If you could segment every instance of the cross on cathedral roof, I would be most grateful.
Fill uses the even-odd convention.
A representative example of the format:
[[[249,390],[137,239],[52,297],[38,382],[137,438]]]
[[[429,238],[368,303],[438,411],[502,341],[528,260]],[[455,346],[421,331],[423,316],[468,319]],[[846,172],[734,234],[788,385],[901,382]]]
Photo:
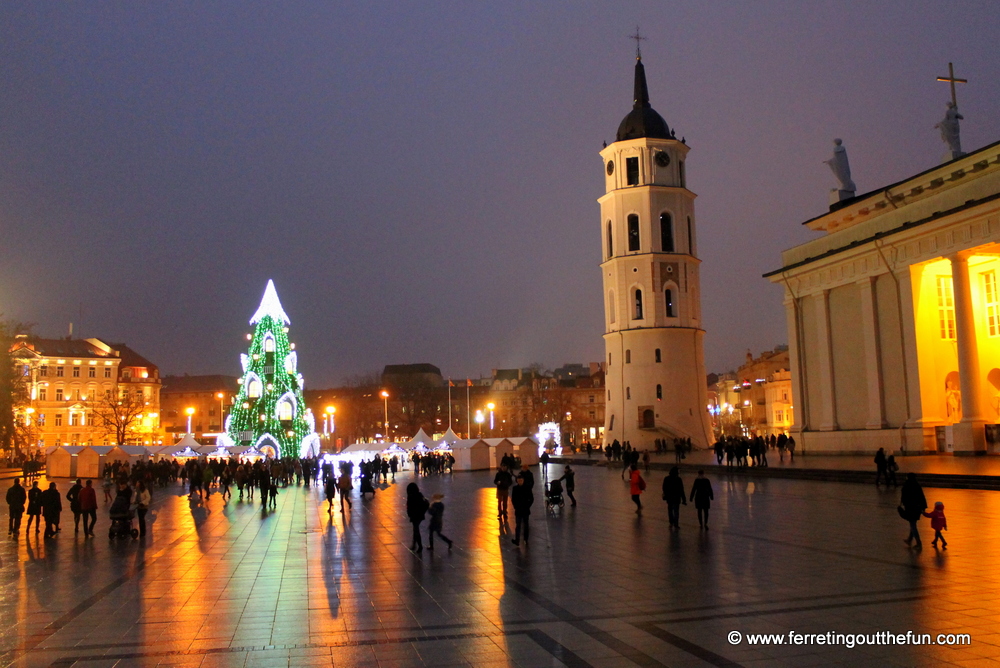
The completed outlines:
[[[261,320],[266,316],[270,316],[276,320],[282,321],[286,325],[290,324],[290,320],[284,311],[277,294],[273,281],[269,279],[259,307],[251,319],[249,324],[255,324]]]

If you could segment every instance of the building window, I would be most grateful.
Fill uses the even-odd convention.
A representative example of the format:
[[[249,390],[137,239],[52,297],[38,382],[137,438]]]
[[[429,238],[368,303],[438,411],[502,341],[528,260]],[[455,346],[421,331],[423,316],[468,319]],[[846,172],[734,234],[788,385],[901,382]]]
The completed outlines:
[[[104,372],[104,378],[111,378],[112,376],[112,371],[111,367],[105,367]]]
[[[589,395],[588,399],[590,404],[595,402],[595,395]]]
[[[657,400],[662,400],[662,385],[658,384],[656,386],[656,396]]]
[[[47,377],[48,375],[48,366],[43,364],[40,368],[40,374],[39,372],[40,377]]]
[[[64,375],[64,367],[62,366],[57,366],[56,369],[56,377],[63,377]]]
[[[995,271],[990,271],[982,274],[984,287],[983,291],[987,321],[987,327],[989,336],[995,336],[1000,335],[1000,300],[998,300]]]
[[[612,223],[609,219],[606,228],[607,257],[610,260],[613,256],[613,240]]]
[[[630,387],[626,387],[626,399],[629,400],[630,400],[631,396],[630,395]]]
[[[609,351],[608,356],[608,364],[609,368],[611,365],[612,355]]]
[[[655,362],[657,363],[661,363],[661,349],[657,348],[656,350],[655,348]]]
[[[37,421],[37,425],[40,426],[45,426],[46,422],[46,415],[44,414],[38,414]]]
[[[55,391],[55,400],[58,401],[63,401],[63,389],[58,387]]]
[[[638,320],[643,318],[643,310],[642,291],[636,288],[634,299],[634,319]]]
[[[784,421],[783,420],[783,411],[778,409],[775,413],[775,422],[779,423]]]
[[[76,377],[76,378],[80,377],[80,367],[78,366],[74,366],[72,370],[72,377]]]
[[[639,161],[638,157],[626,157],[626,171],[627,185],[632,186],[639,184]]]
[[[942,339],[950,340],[954,340],[956,335],[953,287],[951,276],[937,276],[937,294],[939,314],[940,335]]]
[[[40,388],[38,391],[38,399],[41,401],[46,401],[47,399],[47,389],[45,388]]]
[[[54,424],[57,428],[58,427],[62,426],[62,414],[60,413],[56,413],[54,417]]]
[[[627,218],[628,248],[629,251],[640,251],[640,246],[639,216],[635,214],[630,214]]]
[[[610,417],[609,422],[608,431],[612,431],[614,428],[614,421],[615,417],[613,413]],[[609,400],[610,398],[610,392],[609,394]]]
[[[258,379],[254,378],[249,381],[248,387],[248,398],[259,398],[262,393],[262,382]]]
[[[694,239],[693,232],[692,222],[690,215],[687,218],[687,229],[688,239],[689,253],[694,256],[695,253]]]
[[[278,419],[284,421],[289,421],[293,419],[293,406],[291,402],[286,400],[279,403],[278,408]]]
[[[628,364],[631,362],[631,358],[630,349],[625,351],[625,363]]]
[[[671,253],[675,252],[672,219],[669,213],[661,213],[660,218],[661,246],[662,252]]]
[[[91,378],[95,378],[96,376],[96,367],[92,367],[94,366],[88,368],[88,377]]]
[[[611,398],[611,393],[609,389],[608,394],[608,399],[610,402]]]
[[[676,317],[675,308],[672,289],[667,288],[664,292],[665,300],[665,312],[667,317]]]
[[[275,342],[273,337],[269,332],[264,339],[264,353],[275,352]]]
[[[70,411],[69,416],[69,425],[72,426],[76,426],[78,425],[77,414]]]

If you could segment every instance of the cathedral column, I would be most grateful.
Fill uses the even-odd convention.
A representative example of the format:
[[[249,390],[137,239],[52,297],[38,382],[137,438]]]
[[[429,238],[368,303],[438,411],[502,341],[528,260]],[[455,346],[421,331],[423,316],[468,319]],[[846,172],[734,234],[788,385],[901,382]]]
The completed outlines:
[[[881,358],[880,327],[878,316],[878,302],[876,290],[876,277],[869,276],[857,282],[861,300],[861,322],[864,345],[865,368],[867,383],[868,407],[867,429],[881,429],[886,427],[883,388],[883,378]]]
[[[790,290],[786,289],[786,297],[784,303],[786,315],[787,330],[793,334],[789,339],[789,354],[792,383],[793,423],[789,431],[793,433],[799,433],[806,428],[807,404],[803,374],[804,370],[800,362],[800,343],[801,333],[799,325],[798,311],[799,305],[795,297],[791,295]]]
[[[817,428],[821,431],[832,431],[838,429],[836,403],[835,382],[833,369],[832,340],[830,328],[829,305],[829,290],[824,290],[815,295],[818,359],[818,381],[822,399],[820,423]]]
[[[950,257],[952,272],[957,348],[962,407],[962,420],[956,427],[955,450],[979,453],[986,452],[985,433],[985,421],[982,416],[980,396],[981,383],[975,322],[968,265],[968,253],[959,253]]]

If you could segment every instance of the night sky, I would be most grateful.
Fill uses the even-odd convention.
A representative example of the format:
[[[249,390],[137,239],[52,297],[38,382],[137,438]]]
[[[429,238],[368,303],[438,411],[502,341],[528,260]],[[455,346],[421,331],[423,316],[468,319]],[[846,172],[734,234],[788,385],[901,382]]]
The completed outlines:
[[[834,179],[826,165],[834,137],[843,137],[860,193],[934,166],[945,151],[934,124],[943,117],[949,87],[935,81],[951,61],[970,83],[959,87],[963,148],[971,150],[1000,139],[1000,13],[995,2],[787,2],[766,3],[664,2],[481,3],[3,2],[0,12],[0,307],[4,317],[33,322],[37,334],[92,336],[128,343],[169,373],[237,373],[250,317],[271,277],[290,317],[308,386],[320,388],[392,363],[432,362],[453,378],[490,373],[490,368],[595,361],[603,358],[599,197],[604,193],[600,150],[630,108],[635,44],[627,38],[640,23],[652,105],[692,148],[687,165],[696,201],[708,371],[737,367],[748,347],[756,353],[787,341],[781,293],[760,276],[780,265],[780,250],[813,238],[799,223],[825,211]]]

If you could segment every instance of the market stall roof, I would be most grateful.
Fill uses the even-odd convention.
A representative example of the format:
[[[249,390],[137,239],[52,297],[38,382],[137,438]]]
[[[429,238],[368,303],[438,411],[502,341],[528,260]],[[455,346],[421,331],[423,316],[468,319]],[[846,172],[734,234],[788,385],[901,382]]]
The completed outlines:
[[[473,438],[475,439],[465,439],[459,440],[451,444],[451,448],[454,450],[468,449],[481,444],[488,447],[489,444],[483,439]]]
[[[191,448],[195,448],[200,447],[201,444],[196,441],[191,434],[186,434],[183,438],[175,443],[171,447],[178,449]]]

